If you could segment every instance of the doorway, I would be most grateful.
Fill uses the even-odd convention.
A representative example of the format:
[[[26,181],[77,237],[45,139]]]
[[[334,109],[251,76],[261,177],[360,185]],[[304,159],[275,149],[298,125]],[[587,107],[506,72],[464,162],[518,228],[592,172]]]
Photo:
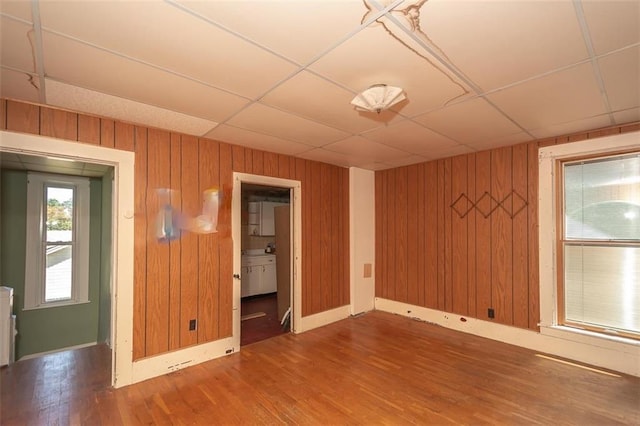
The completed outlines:
[[[238,347],[296,330],[296,322],[300,315],[300,285],[297,272],[300,267],[300,194],[301,186],[299,181],[238,173],[234,173],[232,221],[234,248],[234,346]]]
[[[108,339],[111,343],[111,384],[117,388],[131,383],[133,379],[133,363],[130,355],[132,350],[132,333],[131,326],[133,310],[133,238],[134,174],[134,153],[86,144],[65,141],[47,137],[0,131],[0,152],[5,153],[23,154],[51,159],[68,160],[109,166],[113,168],[114,174],[113,178],[111,214],[113,219],[111,230],[111,251],[110,279],[111,289],[109,303]]]

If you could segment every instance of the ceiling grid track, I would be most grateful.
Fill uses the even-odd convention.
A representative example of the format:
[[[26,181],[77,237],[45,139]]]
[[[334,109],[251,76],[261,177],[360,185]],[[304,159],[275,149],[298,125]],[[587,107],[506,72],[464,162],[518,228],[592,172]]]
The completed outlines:
[[[615,121],[606,91],[604,82],[599,65],[588,26],[585,18],[581,0],[573,0],[573,4],[576,15],[581,31],[589,56],[592,67],[597,84],[610,121],[610,125],[616,125]]]
[[[46,104],[45,78],[43,48],[42,31],[42,27],[40,19],[39,0],[31,0],[31,7],[33,23],[34,36],[35,42],[34,51],[35,71],[39,80],[39,100],[42,104]]]

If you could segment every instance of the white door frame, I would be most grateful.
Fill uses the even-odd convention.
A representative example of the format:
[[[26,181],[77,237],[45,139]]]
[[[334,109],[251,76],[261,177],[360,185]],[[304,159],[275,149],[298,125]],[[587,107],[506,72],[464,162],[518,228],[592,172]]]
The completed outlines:
[[[134,225],[134,153],[130,152],[36,135],[0,131],[0,152],[7,152],[72,160],[106,165],[114,167],[114,180],[112,196],[112,246],[111,313],[110,336],[112,355],[112,367],[111,382],[115,388],[131,383],[133,367],[132,356],[133,291]]]
[[[298,333],[301,322],[301,218],[301,181],[235,172],[233,172],[232,216],[233,260],[234,275],[241,277],[241,243],[242,239],[241,230],[241,189],[242,183],[246,183],[292,189],[292,195],[290,201],[292,210],[291,237],[291,255],[290,266],[293,279],[292,298],[292,317],[293,321],[292,332]],[[240,350],[240,340],[241,314],[240,310],[241,298],[241,279],[234,279],[233,290],[233,345],[236,350]]]

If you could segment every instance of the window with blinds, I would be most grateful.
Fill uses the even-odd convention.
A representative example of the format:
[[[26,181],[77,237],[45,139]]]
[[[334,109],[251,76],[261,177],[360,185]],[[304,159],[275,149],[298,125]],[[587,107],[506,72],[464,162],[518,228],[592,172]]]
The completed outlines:
[[[640,338],[640,153],[635,152],[601,157],[566,160],[559,163],[560,209],[558,228],[562,230],[558,243],[558,324],[587,329],[605,333]]]

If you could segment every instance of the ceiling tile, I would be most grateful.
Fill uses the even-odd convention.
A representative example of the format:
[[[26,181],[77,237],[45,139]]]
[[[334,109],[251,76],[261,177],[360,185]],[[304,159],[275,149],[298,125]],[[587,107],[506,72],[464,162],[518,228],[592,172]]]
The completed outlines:
[[[42,2],[40,8],[43,27],[172,71],[249,98],[254,98],[264,93],[267,89],[293,72],[298,67],[257,46],[212,25],[167,3],[160,2],[110,1],[93,2]]]
[[[400,119],[398,115],[391,111],[384,111],[379,114],[371,113],[358,113],[350,103],[355,94],[309,72],[303,71],[281,85],[261,99],[263,103],[310,118],[328,125],[353,133],[358,133],[378,127],[390,122]]]
[[[364,90],[374,84],[386,84],[403,88],[406,93],[408,101],[392,108],[404,115],[409,116],[440,107],[453,100],[466,94],[468,90],[457,81],[435,66],[433,58],[425,51],[411,50],[416,46],[403,44],[383,27],[374,24],[359,33],[310,66],[312,70],[357,92]]]
[[[283,154],[292,155],[296,155],[309,150],[314,147],[307,145],[266,135],[224,124],[217,127],[205,135],[206,137],[217,140],[261,150]]]
[[[524,132],[519,132],[519,133],[508,135],[494,139],[490,140],[477,142],[469,145],[472,148],[478,151],[501,147],[506,146],[518,144],[534,140],[534,137]]]
[[[241,34],[247,38],[301,64],[306,63],[329,48],[359,26],[366,9],[361,0],[345,0],[335,1],[317,0],[295,1],[247,1],[243,2],[223,1],[187,1],[181,0],[180,3],[233,31]]]
[[[222,121],[247,103],[247,100],[202,84],[157,69],[51,33],[43,33],[45,71],[50,78],[74,85],[128,99],[218,122]]]
[[[354,158],[344,154],[326,150],[323,148],[315,148],[298,155],[298,157],[309,160],[327,163],[343,167],[353,167],[351,166],[359,167],[364,161]]]
[[[489,99],[493,102],[508,115],[526,129],[538,129],[573,121],[586,117],[591,117],[603,114],[607,112],[597,84],[591,64],[587,63],[549,75],[526,82],[488,95]]]
[[[616,124],[624,124],[629,123],[636,122],[640,121],[640,108],[633,108],[626,110],[617,112],[613,114]]]
[[[217,125],[215,122],[142,103],[70,85],[47,79],[46,84],[46,97],[49,103],[69,110],[82,111],[97,115],[174,131],[188,134],[201,136]]]
[[[0,70],[0,96],[7,98],[24,100],[31,102],[40,102],[39,90],[38,87],[40,83],[38,78],[31,75],[31,74],[13,71],[2,67]]]
[[[322,147],[327,150],[344,154],[357,158],[365,159],[372,162],[380,162],[392,159],[396,159],[405,157],[409,154],[404,151],[357,136],[354,136]]]
[[[348,137],[348,133],[291,114],[260,104],[255,103],[248,107],[228,121],[228,124],[238,127],[309,145],[318,147]]]
[[[595,129],[605,127],[612,125],[611,120],[608,114],[604,114],[599,116],[552,125],[537,129],[530,130],[530,133],[539,139],[547,138],[556,136],[567,135],[585,130],[586,129]]]
[[[414,117],[414,120],[428,127],[461,143],[471,145],[487,142],[508,135],[517,133],[522,130],[482,98],[476,98],[468,101],[458,103],[442,109]]]
[[[598,60],[610,106],[613,111],[617,111],[640,106],[640,45],[627,49],[602,57]]]
[[[358,167],[367,170],[375,171],[379,170],[383,170],[387,169],[392,168],[392,166],[388,164],[379,162],[374,162],[372,163],[368,163],[357,166]]]
[[[581,3],[594,48],[597,54],[601,54],[640,42],[640,3],[636,0],[630,1],[582,1]]]
[[[443,0],[429,0],[420,9],[420,21],[432,43],[437,46],[448,59],[485,91],[499,87],[587,59],[588,55],[572,3],[568,1],[467,1],[463,3]]]
[[[426,158],[421,156],[414,155],[406,157],[399,159],[386,161],[385,163],[389,165],[389,168],[394,167],[401,167],[416,164],[422,163],[431,160],[431,158]]]
[[[2,65],[18,69],[19,70],[29,72],[35,72],[34,55],[32,47],[32,43],[36,44],[31,25],[2,16],[0,19],[0,58]]]
[[[4,0],[0,2],[0,12],[3,14],[8,15],[22,19],[28,22],[32,22],[33,18],[32,19],[31,1],[8,1]]]
[[[409,120],[404,121],[387,127],[380,128],[363,134],[366,138],[409,153],[425,156],[431,158],[430,153],[437,149],[451,149],[460,145],[457,142],[435,132]]]

